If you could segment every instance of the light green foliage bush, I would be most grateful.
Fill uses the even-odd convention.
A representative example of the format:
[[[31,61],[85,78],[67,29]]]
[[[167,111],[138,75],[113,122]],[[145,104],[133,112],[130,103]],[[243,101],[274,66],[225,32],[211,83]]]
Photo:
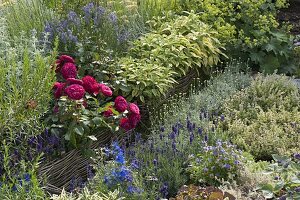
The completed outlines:
[[[217,33],[208,25],[200,21],[200,17],[194,13],[190,13],[186,16],[175,16],[175,19],[162,23],[151,32],[146,34],[138,40],[133,43],[133,46],[128,53],[133,57],[138,59],[149,58],[148,62],[154,62],[164,66],[169,67],[178,73],[178,77],[182,76],[192,68],[202,70],[208,73],[212,67],[220,62],[220,56],[225,54],[222,53],[223,48],[219,41],[216,39]]]
[[[173,78],[178,78],[183,76],[192,69],[196,70],[200,73],[204,72],[208,74],[213,66],[217,64],[220,60],[220,56],[223,55],[222,51],[222,47],[219,42],[215,37],[216,33],[207,25],[201,22],[196,14],[191,13],[186,16],[178,16],[173,20],[158,25],[156,30],[154,30],[133,43],[132,47],[129,51],[130,57],[121,58],[116,64],[122,69],[116,74],[120,74],[118,82],[123,82],[124,87],[116,86],[117,89],[121,89],[125,95],[129,94],[132,98],[139,96],[141,101],[145,99],[153,99],[165,94],[168,89],[175,82]],[[112,72],[116,71],[115,64],[111,68]]]
[[[13,40],[15,36],[16,37],[20,37],[23,31],[27,36],[31,35],[32,30],[36,30],[40,34],[44,29],[45,23],[50,20],[54,18],[55,14],[52,10],[47,8],[43,1],[44,0],[19,0],[17,1],[10,1],[3,9],[4,13],[3,17],[6,19],[8,27],[9,34]]]
[[[225,1],[213,0],[190,0],[186,1],[181,1],[182,9],[185,10],[196,10],[199,14],[201,20],[208,24],[212,24],[215,29],[220,33],[219,38],[222,43],[226,45],[228,55],[239,57],[243,57],[246,61],[249,57],[252,62],[259,65],[261,70],[270,73],[277,69],[281,70],[283,72],[291,72],[292,69],[288,67],[292,53],[290,48],[292,40],[290,35],[286,33],[288,29],[285,24],[282,28],[276,20],[277,13],[280,8],[284,8],[288,5],[286,0],[275,0],[277,1],[261,0],[257,1],[247,0],[242,1],[238,0],[229,0]]]
[[[288,77],[276,75],[270,75],[265,77],[261,75],[258,75],[248,88],[235,94],[232,98],[225,102],[224,109],[225,115],[229,118],[228,123],[228,132],[234,143],[253,154],[258,159],[270,159],[272,154],[276,153],[287,154],[299,150],[300,137],[298,133],[299,129],[297,125],[300,121],[299,103],[300,97],[297,86]]]
[[[146,59],[134,59],[130,57],[125,57],[118,60],[118,65],[120,69],[116,72],[117,78],[115,88],[116,90],[120,89],[123,91],[123,95],[129,97],[128,100],[132,98],[138,99],[143,102],[147,99],[151,99],[158,98],[166,93],[169,88],[176,82],[173,77],[176,73],[171,69],[163,66],[158,63],[151,62]]]

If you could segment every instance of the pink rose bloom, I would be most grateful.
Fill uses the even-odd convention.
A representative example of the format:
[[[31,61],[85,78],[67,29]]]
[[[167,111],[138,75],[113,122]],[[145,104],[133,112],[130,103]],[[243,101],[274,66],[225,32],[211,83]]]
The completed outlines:
[[[63,91],[65,86],[65,83],[55,82],[57,83],[54,83],[53,89],[55,90],[54,95],[56,99],[58,99],[63,95]]]
[[[128,105],[128,104],[125,98],[121,96],[119,96],[115,99],[114,104],[114,106],[118,112],[123,112],[127,109]]]
[[[74,64],[75,62],[73,58],[69,56],[65,55],[61,55],[57,61],[56,62],[56,73],[59,73],[61,69],[65,63],[72,63]]]
[[[83,81],[78,79],[72,78],[68,78],[67,80],[67,84],[70,85],[74,84],[83,85]]]
[[[113,93],[111,89],[111,88],[104,84],[98,84],[98,85],[100,88],[101,93],[105,96],[109,97],[112,96],[112,92]]]
[[[133,113],[129,114],[128,118],[132,128],[135,128],[140,121],[141,119],[141,115],[140,114],[136,114]]]
[[[75,100],[79,100],[83,98],[85,94],[85,90],[84,89],[81,85],[75,84],[68,86],[65,90],[66,93],[70,99]]]
[[[130,103],[129,106],[129,110],[131,113],[138,114],[139,116],[140,112],[139,107],[135,104],[134,103]]]
[[[105,117],[109,117],[113,116],[112,108],[110,105],[109,109],[103,112],[103,116]]]
[[[61,70],[61,73],[64,79],[72,78],[76,78],[77,74],[77,66],[76,68],[75,64],[71,63],[68,63],[64,64],[64,65]]]
[[[128,118],[122,118],[121,117],[119,126],[125,130],[126,131],[128,131],[132,129],[131,125]]]
[[[86,76],[82,78],[84,90],[85,89],[88,93],[92,94],[96,94],[96,95],[98,94],[100,89],[96,80],[91,76]]]

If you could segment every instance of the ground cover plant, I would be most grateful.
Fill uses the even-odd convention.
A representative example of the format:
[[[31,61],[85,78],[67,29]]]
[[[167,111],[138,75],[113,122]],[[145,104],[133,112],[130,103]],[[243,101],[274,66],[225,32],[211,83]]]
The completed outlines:
[[[0,199],[83,199],[118,200],[122,199],[143,200],[223,199],[230,200],[299,199],[299,152],[299,89],[293,78],[285,75],[299,74],[299,37],[290,35],[290,24],[276,21],[280,9],[288,7],[287,0],[236,1],[196,0],[49,0],[24,0],[18,1],[6,0],[0,4],[0,195]]]

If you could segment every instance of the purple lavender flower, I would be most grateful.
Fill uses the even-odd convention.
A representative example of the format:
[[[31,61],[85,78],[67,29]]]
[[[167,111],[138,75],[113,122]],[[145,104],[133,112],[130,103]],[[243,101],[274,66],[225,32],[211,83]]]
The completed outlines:
[[[168,194],[168,184],[166,183],[164,183],[160,189],[161,190],[159,190],[163,198],[167,198]]]
[[[199,126],[198,131],[199,136],[202,136],[203,131],[201,127],[200,128]]]
[[[220,117],[220,119],[222,122],[225,121],[225,116],[222,114]]]
[[[300,154],[299,153],[295,153],[294,156],[295,159],[300,160]]]

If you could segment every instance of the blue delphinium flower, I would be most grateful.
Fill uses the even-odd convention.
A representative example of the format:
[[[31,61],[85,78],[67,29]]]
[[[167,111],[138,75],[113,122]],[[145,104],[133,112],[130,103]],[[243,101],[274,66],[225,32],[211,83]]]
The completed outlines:
[[[116,157],[115,161],[119,163],[120,164],[124,164],[125,162],[125,160],[123,152],[119,152],[116,156]]]
[[[294,158],[300,161],[300,154],[299,153],[295,153],[294,156]]]

